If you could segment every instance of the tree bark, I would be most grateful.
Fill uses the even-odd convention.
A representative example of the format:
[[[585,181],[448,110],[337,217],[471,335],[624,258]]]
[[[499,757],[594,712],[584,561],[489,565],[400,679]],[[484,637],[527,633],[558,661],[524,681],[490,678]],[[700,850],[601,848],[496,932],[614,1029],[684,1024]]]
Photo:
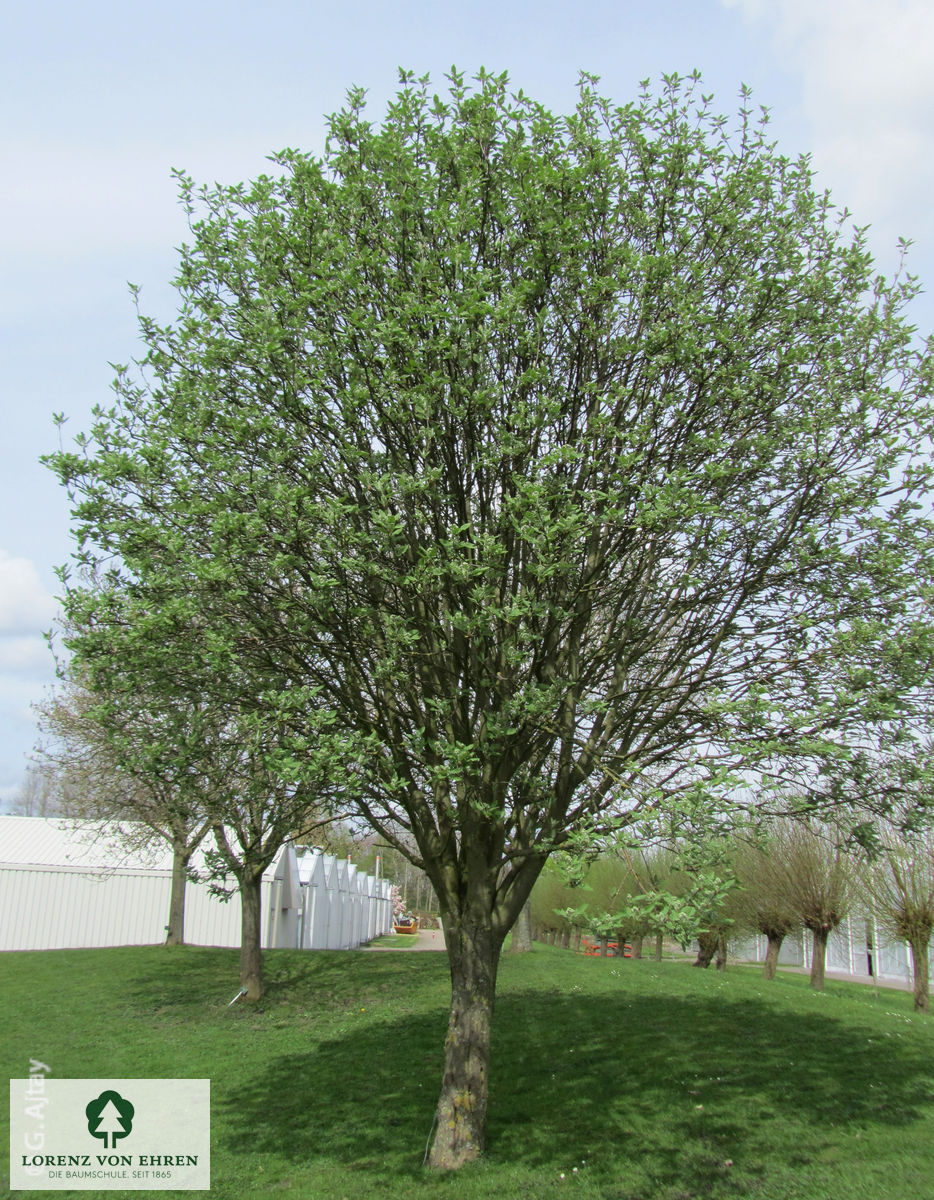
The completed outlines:
[[[727,965],[728,947],[727,936],[725,930],[720,930],[717,935],[715,967],[717,971],[724,971]]]
[[[929,959],[928,938],[922,939],[917,938],[910,941],[912,961],[913,977],[914,1011],[929,1013]]]
[[[715,931],[707,930],[698,934],[698,953],[693,966],[704,969],[709,966],[717,949],[717,936]]]
[[[501,941],[491,932],[488,921],[468,921],[455,915],[444,914],[444,925],[451,972],[452,992],[442,1085],[436,1113],[435,1133],[428,1164],[435,1169],[454,1170],[477,1158],[484,1149],[488,1098],[491,1026]]]
[[[579,926],[575,926],[573,930],[571,945],[575,954],[579,953],[582,936],[582,931]]]
[[[656,962],[661,962],[663,957],[664,934],[662,932],[658,932],[655,936],[655,947],[654,958]]]
[[[633,937],[631,943],[631,955],[633,959],[641,959],[643,956],[643,950],[644,936],[640,934]]]
[[[812,929],[813,938],[812,961],[810,976],[810,987],[816,990],[823,990],[824,986],[825,972],[826,948],[829,931],[821,928]]]
[[[176,841],[173,845],[173,858],[169,918],[165,941],[166,945],[184,945],[184,923],[187,877],[187,870],[190,854],[184,842],[180,843]]]
[[[257,1002],[262,997],[264,990],[261,937],[261,890],[262,876],[244,872],[240,880],[240,888],[242,911],[241,936],[240,977],[245,1000]]]
[[[531,951],[532,945],[532,929],[531,906],[530,901],[525,902],[513,927],[510,947],[511,953],[525,953]]]
[[[767,980],[775,980],[779,956],[784,937],[784,933],[767,933],[768,943],[763,972],[763,978]]]

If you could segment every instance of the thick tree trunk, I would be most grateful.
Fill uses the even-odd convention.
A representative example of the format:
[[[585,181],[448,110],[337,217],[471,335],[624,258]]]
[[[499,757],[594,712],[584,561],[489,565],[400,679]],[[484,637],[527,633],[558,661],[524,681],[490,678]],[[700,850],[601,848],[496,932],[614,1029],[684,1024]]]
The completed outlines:
[[[240,881],[240,889],[242,909],[240,970],[241,986],[245,991],[244,999],[257,1002],[262,996],[264,991],[261,940],[261,886],[262,876],[244,873]]]
[[[664,936],[662,932],[658,932],[655,936],[655,947],[654,958],[656,962],[661,962],[663,957]]]
[[[643,948],[644,938],[641,934],[633,937],[631,943],[631,955],[633,959],[641,959],[643,956]]]
[[[174,842],[173,847],[173,859],[169,919],[166,931],[165,945],[184,945],[184,925],[187,872],[187,868],[190,855],[184,843]]]
[[[510,948],[512,953],[525,953],[531,951],[532,945],[532,929],[531,906],[530,901],[526,901],[513,927]]]
[[[780,951],[785,935],[781,933],[767,933],[768,942],[763,973],[763,978],[767,980],[775,980]]]
[[[562,930],[560,937],[560,947],[566,949],[570,948],[571,938],[571,932],[570,928]]]
[[[435,1169],[454,1170],[477,1158],[484,1149],[488,1098],[491,1027],[497,971],[501,944],[489,929],[489,922],[471,921],[445,914],[444,923],[451,972],[452,992],[448,1031],[445,1044],[445,1067],[436,1114],[435,1133],[428,1164]]]
[[[706,930],[698,934],[698,953],[693,966],[705,969],[709,966],[717,949],[718,940],[716,932],[712,930]]]
[[[572,933],[571,946],[575,954],[579,953],[581,940],[582,940],[582,931],[580,927],[575,926]]]
[[[826,948],[829,931],[822,929],[813,929],[812,965],[810,975],[810,987],[816,990],[823,990],[825,975]]]
[[[929,1012],[929,958],[928,939],[915,939],[910,942],[912,959],[913,977],[914,1010],[925,1013]]]
[[[720,930],[717,935],[717,944],[715,965],[716,971],[724,971],[727,965],[728,949],[728,944],[725,930]]]

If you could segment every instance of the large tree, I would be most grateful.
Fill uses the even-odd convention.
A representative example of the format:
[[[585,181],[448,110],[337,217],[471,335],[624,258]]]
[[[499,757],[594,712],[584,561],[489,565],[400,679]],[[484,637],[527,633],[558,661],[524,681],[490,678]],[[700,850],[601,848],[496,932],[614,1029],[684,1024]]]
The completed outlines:
[[[82,562],[105,560],[149,602],[150,634],[168,645],[199,624],[207,662],[223,647],[285,739],[305,737],[303,706],[262,679],[291,680],[347,739],[343,769],[365,820],[427,871],[442,909],[452,980],[450,1019],[431,1164],[450,1169],[477,1156],[485,1142],[492,1009],[501,945],[550,852],[605,811],[660,804],[678,786],[713,788],[752,746],[806,739],[807,752],[845,737],[845,715],[818,697],[807,669],[832,632],[860,613],[888,620],[914,584],[911,550],[928,536],[911,499],[924,484],[929,360],[914,350],[902,311],[917,285],[875,279],[863,238],[813,185],[807,161],[780,156],[745,107],[733,123],[712,113],[695,80],[671,79],[623,108],[604,100],[585,76],[574,112],[560,118],[488,73],[469,86],[455,73],[443,97],[409,74],[380,127],[366,120],[362,90],[331,121],[324,160],[287,150],[274,158],[281,176],[199,190],[179,177],[192,228],[176,282],[182,305],[172,324],[141,323],[147,350],[141,371],[121,370],[113,408],[99,411],[90,437],[52,462],[73,493]]]

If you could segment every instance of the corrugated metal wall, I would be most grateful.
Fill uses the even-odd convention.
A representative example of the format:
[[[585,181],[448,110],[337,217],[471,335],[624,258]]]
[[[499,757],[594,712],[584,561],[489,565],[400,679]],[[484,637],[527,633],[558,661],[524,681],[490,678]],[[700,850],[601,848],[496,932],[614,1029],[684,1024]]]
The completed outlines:
[[[85,872],[69,867],[5,866],[0,872],[0,950],[70,948],[163,943],[168,918],[171,881],[169,872]],[[225,903],[210,894],[206,885],[189,883],[186,892],[185,941],[191,944],[239,947],[241,904],[237,894]],[[264,880],[262,892],[264,912],[268,909],[270,883]]]
[[[171,893],[171,854],[166,846],[127,848],[112,827],[102,830],[94,823],[53,819],[0,816],[0,950],[33,950],[164,943]],[[326,930],[333,926],[336,948],[347,948],[369,938],[371,924],[381,932],[388,931],[389,883],[373,880],[345,862],[309,853],[306,857],[316,866],[318,882],[327,883],[326,860],[333,872],[333,888],[322,887],[320,922]],[[261,887],[263,947],[297,947],[301,940],[303,908],[314,888],[303,888],[294,847],[287,845],[266,872]],[[235,888],[227,901],[212,892],[207,883],[187,882],[184,937],[188,944],[239,947],[241,938],[241,901]],[[382,919],[371,921],[363,909],[378,906]],[[204,864],[195,860],[205,852],[202,846],[191,863],[196,869]]]

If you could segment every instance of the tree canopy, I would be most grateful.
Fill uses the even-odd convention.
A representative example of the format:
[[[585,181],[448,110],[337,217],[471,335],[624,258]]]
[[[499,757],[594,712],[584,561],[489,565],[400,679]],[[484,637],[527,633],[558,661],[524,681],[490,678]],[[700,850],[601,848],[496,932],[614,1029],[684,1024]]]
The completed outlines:
[[[113,407],[99,410],[90,436],[50,460],[73,494],[80,561],[130,596],[140,621],[130,627],[102,618],[72,647],[102,679],[127,638],[158,647],[146,661],[166,688],[241,689],[277,731],[283,760],[299,773],[321,752],[368,823],[403,849],[413,840],[443,912],[455,994],[432,1163],[455,1167],[483,1148],[491,1007],[500,947],[549,853],[600,814],[659,804],[672,789],[715,787],[725,770],[790,748],[806,754],[843,739],[859,702],[829,703],[819,665],[844,628],[867,619],[885,628],[918,612],[929,526],[919,503],[929,481],[930,361],[903,315],[917,282],[876,278],[862,233],[814,187],[809,164],[779,154],[745,104],[734,123],[715,114],[696,79],[671,78],[624,107],[609,102],[584,75],[575,111],[559,117],[487,72],[470,85],[455,72],[444,95],[407,73],[380,126],[368,122],[360,89],[332,119],[323,160],[289,149],[273,158],[280,175],[206,189],[178,176],[192,231],[176,279],[181,308],[168,326],[141,319],[146,351],[138,369],[120,368]],[[77,580],[68,603],[80,609],[88,595]]]

